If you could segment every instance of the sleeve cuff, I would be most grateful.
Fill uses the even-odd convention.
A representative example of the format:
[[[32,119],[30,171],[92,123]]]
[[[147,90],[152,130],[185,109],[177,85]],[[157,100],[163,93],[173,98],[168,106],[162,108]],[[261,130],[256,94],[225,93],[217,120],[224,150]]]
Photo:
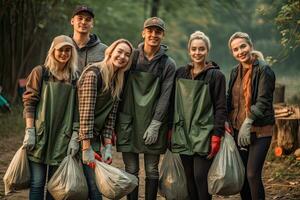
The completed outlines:
[[[93,138],[93,134],[84,134],[80,133],[79,136],[79,140],[81,141],[87,139],[92,139]]]

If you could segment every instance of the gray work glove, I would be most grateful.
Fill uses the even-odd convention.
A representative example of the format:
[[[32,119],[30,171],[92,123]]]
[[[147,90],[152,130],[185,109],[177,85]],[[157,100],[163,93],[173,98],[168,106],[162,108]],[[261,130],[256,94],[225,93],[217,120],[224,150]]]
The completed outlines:
[[[112,162],[112,144],[106,144],[102,150],[101,152],[103,161],[108,164],[111,164]]]
[[[79,149],[78,133],[77,131],[73,131],[72,136],[68,145],[67,155],[72,155],[72,156],[76,155]]]
[[[95,153],[92,148],[91,146],[87,149],[82,151],[82,159],[83,163],[90,166],[91,165],[95,165]]]
[[[33,128],[26,128],[25,130],[25,134],[23,142],[23,148],[25,148],[30,151],[32,151],[34,149],[35,145],[35,136],[36,134],[35,127],[31,127]]]
[[[158,137],[160,127],[162,123],[162,122],[156,120],[152,120],[150,124],[146,130],[143,137],[144,141],[146,145],[150,145],[156,142]]]
[[[250,133],[253,121],[253,120],[247,117],[244,121],[239,131],[238,136],[238,145],[241,146],[246,146],[250,144],[251,143],[250,140],[250,134],[252,133]]]

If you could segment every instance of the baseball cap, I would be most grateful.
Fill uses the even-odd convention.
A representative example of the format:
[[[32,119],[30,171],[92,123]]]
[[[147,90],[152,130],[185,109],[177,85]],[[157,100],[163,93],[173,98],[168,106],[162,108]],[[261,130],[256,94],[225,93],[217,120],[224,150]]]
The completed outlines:
[[[73,12],[72,18],[73,17],[79,13],[81,12],[85,12],[89,13],[92,17],[93,18],[94,18],[94,14],[93,9],[84,5],[80,5],[76,6]]]
[[[74,47],[74,44],[72,39],[68,36],[64,35],[62,35],[55,37],[53,40],[53,46],[55,49],[59,49],[64,46],[67,45]]]
[[[146,19],[144,23],[144,28],[151,27],[151,26],[155,26],[161,28],[164,32],[165,30],[165,24],[163,20],[161,18],[157,17],[153,17]]]

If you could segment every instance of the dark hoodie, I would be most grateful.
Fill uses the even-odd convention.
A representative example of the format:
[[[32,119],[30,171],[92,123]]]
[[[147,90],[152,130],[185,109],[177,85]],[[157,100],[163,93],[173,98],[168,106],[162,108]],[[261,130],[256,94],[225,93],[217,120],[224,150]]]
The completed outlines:
[[[103,60],[104,58],[104,54],[105,50],[107,47],[105,44],[101,43],[100,39],[94,34],[90,34],[90,39],[86,45],[85,47],[79,48],[74,40],[73,39],[78,55],[78,68],[81,74],[82,70],[83,72],[84,67],[91,63],[99,62]],[[74,35],[69,36],[72,38],[73,36]]]
[[[142,43],[138,46],[139,56],[137,62],[136,68],[135,70],[139,71],[148,72],[154,74],[154,75],[162,77],[161,85],[161,89],[160,96],[157,102],[157,104],[153,118],[154,119],[158,121],[162,121],[168,109],[170,100],[170,96],[172,91],[173,84],[175,73],[176,66],[175,61],[171,58],[169,56],[164,67],[162,74],[160,74],[159,67],[159,63],[160,59],[164,54],[165,56],[168,49],[167,45],[162,45],[161,44],[160,49],[150,61],[147,58],[144,54],[143,47],[144,49],[144,43]]]
[[[211,98],[213,104],[214,118],[214,124],[213,135],[222,136],[224,133],[224,125],[227,118],[226,103],[226,82],[224,74],[220,71],[220,67],[216,63],[212,62],[208,62],[205,67],[193,80],[203,80],[209,83],[210,92]],[[193,67],[192,64],[188,64],[185,66],[181,67],[176,71],[175,78],[192,79],[191,68]],[[172,101],[174,101],[175,95],[173,91]]]

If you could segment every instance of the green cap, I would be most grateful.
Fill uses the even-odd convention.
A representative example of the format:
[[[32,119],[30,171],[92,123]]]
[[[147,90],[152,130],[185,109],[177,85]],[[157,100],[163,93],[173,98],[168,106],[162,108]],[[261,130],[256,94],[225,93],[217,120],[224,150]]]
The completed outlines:
[[[160,18],[156,17],[150,17],[152,18],[147,18],[149,19],[145,20],[144,24],[144,28],[151,27],[153,26],[161,28],[164,32],[165,30],[165,25],[164,21]]]

